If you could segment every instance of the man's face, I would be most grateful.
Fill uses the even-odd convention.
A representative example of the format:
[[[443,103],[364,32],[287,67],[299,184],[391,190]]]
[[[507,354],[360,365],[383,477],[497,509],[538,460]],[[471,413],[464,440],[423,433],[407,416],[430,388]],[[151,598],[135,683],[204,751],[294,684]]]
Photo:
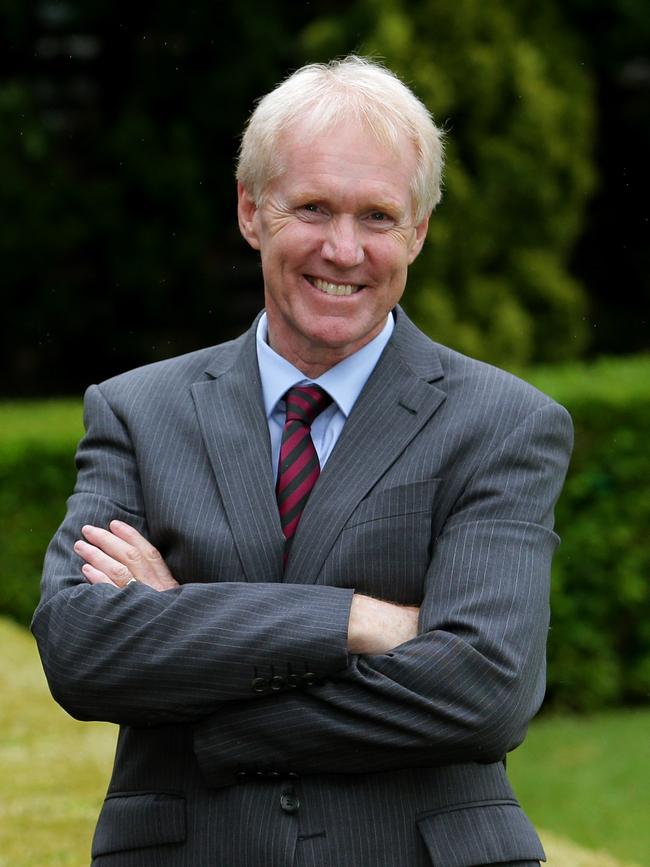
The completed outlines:
[[[341,124],[334,130],[317,138],[307,136],[301,127],[285,137],[281,156],[285,171],[271,182],[259,208],[239,186],[239,220],[242,234],[261,255],[270,345],[280,354],[313,378],[363,346],[381,331],[389,311],[400,301],[406,283],[407,269],[422,247],[429,220],[413,225],[413,204],[409,188],[416,166],[415,146],[405,137],[398,153],[379,144],[363,126]]]

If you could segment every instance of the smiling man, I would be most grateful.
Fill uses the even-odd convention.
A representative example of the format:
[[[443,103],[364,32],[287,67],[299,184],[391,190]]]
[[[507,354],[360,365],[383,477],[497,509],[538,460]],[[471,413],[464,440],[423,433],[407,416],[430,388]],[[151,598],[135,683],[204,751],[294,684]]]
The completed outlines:
[[[425,107],[392,73],[375,63],[353,57],[299,70],[257,104],[243,137],[238,170],[238,217],[242,235],[261,256],[265,309],[247,333],[235,341],[133,371],[87,390],[86,433],[77,453],[79,476],[65,519],[47,551],[41,602],[32,623],[53,695],[74,717],[117,721],[120,731],[115,766],[92,846],[94,867],[404,867],[538,864],[544,853],[505,776],[504,756],[520,742],[543,697],[554,503],[562,485],[571,446],[571,424],[565,410],[524,382],[431,341],[410,322],[398,305],[440,195],[441,136]]]
[[[417,167],[417,148],[404,130],[396,130],[395,147],[388,147],[375,138],[361,118],[349,118],[323,133],[314,133],[312,122],[299,121],[290,134],[282,134],[278,143],[284,155],[284,172],[270,182],[257,202],[239,182],[239,223],[243,237],[261,253],[269,343],[273,349],[307,375],[314,378],[363,347],[382,331],[389,313],[398,303],[406,286],[407,269],[422,248],[428,225],[428,212],[417,224],[410,184]]]

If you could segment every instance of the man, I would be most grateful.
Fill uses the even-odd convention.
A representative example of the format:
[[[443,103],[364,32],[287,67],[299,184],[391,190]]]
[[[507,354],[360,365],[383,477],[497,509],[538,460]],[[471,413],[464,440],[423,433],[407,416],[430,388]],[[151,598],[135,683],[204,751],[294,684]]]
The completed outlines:
[[[86,434],[77,454],[79,476],[66,519],[48,549],[41,602],[33,623],[53,696],[75,717],[120,723],[115,769],[93,842],[93,865],[112,867],[236,867],[397,867],[537,864],[544,852],[506,781],[503,758],[522,738],[543,697],[553,512],[570,453],[571,429],[566,411],[516,378],[429,341],[398,308],[409,267],[424,243],[430,213],[440,197],[441,137],[424,106],[390,72],[366,60],[350,59],[301,69],[259,103],[244,135],[238,170],[238,216],[242,235],[261,255],[266,313],[238,340],[124,374],[86,392]]]

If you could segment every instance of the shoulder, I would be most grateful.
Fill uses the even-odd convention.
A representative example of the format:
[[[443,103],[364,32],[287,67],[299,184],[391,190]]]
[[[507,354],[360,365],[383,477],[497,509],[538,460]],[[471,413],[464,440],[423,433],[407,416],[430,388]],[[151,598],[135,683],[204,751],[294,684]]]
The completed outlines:
[[[544,436],[558,437],[568,449],[572,440],[572,423],[567,411],[549,396],[521,378],[495,366],[468,356],[432,340],[422,332],[400,311],[394,335],[393,348],[416,375],[427,382],[444,396],[436,416],[453,439],[480,452],[506,439],[516,431],[532,429]]]
[[[448,400],[468,425],[474,426],[483,441],[489,443],[488,451],[495,448],[498,443],[510,443],[528,449],[538,448],[542,445],[555,454],[569,456],[573,446],[573,424],[568,411],[549,396],[521,378],[499,368],[466,356],[444,347],[440,347],[447,373]]]
[[[211,379],[234,364],[244,345],[247,333],[236,339],[171,358],[148,364],[122,373],[103,381],[97,386],[106,397],[114,397],[145,392],[149,394],[161,390],[169,395],[181,389],[186,389],[195,383]]]
[[[236,339],[201,349],[179,356],[145,365],[117,375],[87,389],[84,398],[84,418],[88,427],[92,419],[115,416],[129,426],[139,424],[172,427],[193,412],[193,386],[211,381],[239,363],[242,352],[254,352],[254,330],[250,330]]]
[[[446,345],[435,342],[414,325],[402,311],[398,309],[397,324],[394,334],[393,347],[417,375],[426,379],[444,392],[448,401],[462,403],[467,409],[485,407],[495,409],[506,404],[524,415],[546,406],[558,406],[552,398],[521,378],[503,369],[463,354]]]
[[[439,355],[445,372],[446,389],[450,397],[460,396],[465,400],[472,399],[478,403],[496,406],[507,404],[525,414],[547,406],[558,406],[553,399],[520,377],[498,367],[462,354],[441,344],[434,344]]]

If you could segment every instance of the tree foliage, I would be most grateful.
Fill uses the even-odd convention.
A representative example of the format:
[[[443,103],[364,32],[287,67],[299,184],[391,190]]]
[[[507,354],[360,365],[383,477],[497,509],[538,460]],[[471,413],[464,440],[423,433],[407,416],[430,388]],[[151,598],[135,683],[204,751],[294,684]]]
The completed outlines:
[[[46,0],[25,4],[0,0],[0,33],[5,43],[0,59],[5,75],[0,86],[0,210],[5,216],[0,237],[4,292],[12,316],[5,318],[0,348],[4,394],[77,392],[82,386],[128,367],[223,340],[241,330],[262,305],[261,281],[255,259],[237,233],[233,170],[240,132],[255,99],[296,65],[295,35],[312,15],[310,9],[278,0],[180,4],[162,0],[116,5],[102,0]]]
[[[128,367],[218,341],[242,330],[262,303],[259,265],[237,233],[233,169],[240,131],[255,99],[303,62],[354,50],[378,54],[411,84],[447,130],[446,196],[432,223],[428,244],[412,272],[405,303],[420,324],[434,337],[480,357],[503,364],[575,356],[585,346],[584,293],[567,268],[593,177],[590,157],[593,96],[572,37],[550,5],[526,0],[352,0],[314,0],[309,4],[254,0],[222,5],[199,0],[184,5],[161,0],[118,6],[102,0],[41,0],[30,3],[0,0],[0,69],[0,208],[4,217],[0,240],[6,310],[0,348],[5,394],[66,393]]]

